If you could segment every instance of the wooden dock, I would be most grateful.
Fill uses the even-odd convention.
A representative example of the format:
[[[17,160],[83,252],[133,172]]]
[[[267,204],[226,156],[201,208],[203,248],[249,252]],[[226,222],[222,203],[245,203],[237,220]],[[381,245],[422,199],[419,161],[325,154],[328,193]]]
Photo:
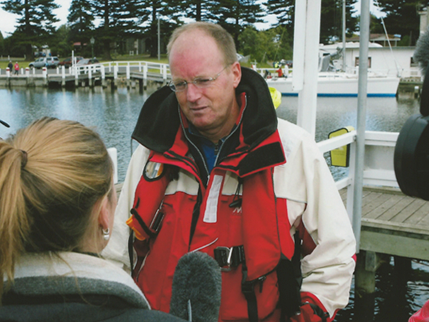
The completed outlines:
[[[361,230],[360,250],[389,255],[416,259],[429,260],[429,202],[417,198],[413,198],[405,195],[398,189],[382,189],[365,187],[363,191],[362,209]],[[346,200],[346,189],[341,189],[340,193],[344,203]]]

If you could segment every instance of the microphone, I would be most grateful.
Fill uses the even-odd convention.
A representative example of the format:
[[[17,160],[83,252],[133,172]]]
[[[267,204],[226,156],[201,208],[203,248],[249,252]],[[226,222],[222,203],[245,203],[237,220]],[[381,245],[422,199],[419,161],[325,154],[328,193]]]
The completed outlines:
[[[189,321],[196,322],[218,322],[221,297],[221,270],[219,265],[213,258],[206,254],[201,252],[192,252],[186,254],[179,260],[173,277],[172,294],[170,305],[170,314]]]
[[[419,38],[417,42],[415,51],[413,57],[416,62],[418,62],[424,76],[427,74],[429,75],[428,69],[429,67],[429,29],[427,29]],[[429,77],[427,80],[425,76],[422,88],[420,100],[420,114],[424,117],[429,115]]]
[[[416,48],[413,55],[413,59],[417,62],[418,62],[424,76],[426,72],[429,64],[429,30],[426,30],[419,38],[416,44]]]

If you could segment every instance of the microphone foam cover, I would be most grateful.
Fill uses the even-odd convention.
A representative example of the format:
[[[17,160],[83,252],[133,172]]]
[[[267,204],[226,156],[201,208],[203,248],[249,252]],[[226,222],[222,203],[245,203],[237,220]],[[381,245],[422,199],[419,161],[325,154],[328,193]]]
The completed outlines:
[[[415,51],[414,52],[413,57],[416,62],[418,62],[423,74],[425,74],[426,70],[429,65],[429,29],[428,28],[419,38],[417,42]]]
[[[170,314],[174,315],[188,321],[191,315],[193,322],[217,322],[218,320],[221,297],[221,270],[218,263],[210,256],[201,252],[192,252],[185,255],[179,260],[174,273],[170,306]],[[188,311],[188,303],[190,300],[191,314]]]

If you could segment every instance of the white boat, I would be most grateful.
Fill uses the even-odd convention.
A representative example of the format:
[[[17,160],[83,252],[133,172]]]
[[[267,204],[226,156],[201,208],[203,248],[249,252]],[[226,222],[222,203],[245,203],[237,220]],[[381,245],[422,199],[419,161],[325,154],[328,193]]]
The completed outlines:
[[[358,74],[347,73],[343,72],[321,72],[318,74],[317,95],[320,96],[329,96],[333,97],[337,96],[350,97],[355,97],[358,93]],[[387,76],[368,73],[367,94],[368,97],[395,97],[398,89],[400,78],[395,76]],[[276,89],[284,96],[297,96],[299,92],[294,92],[292,88],[292,77],[284,78],[273,77],[273,78],[266,78],[267,85]]]

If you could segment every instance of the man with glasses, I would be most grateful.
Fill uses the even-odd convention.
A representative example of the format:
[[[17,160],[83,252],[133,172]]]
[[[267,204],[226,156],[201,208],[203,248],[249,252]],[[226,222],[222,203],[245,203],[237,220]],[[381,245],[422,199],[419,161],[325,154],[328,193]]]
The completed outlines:
[[[289,318],[293,321],[332,321],[337,310],[347,305],[354,266],[355,241],[349,220],[327,165],[310,135],[295,125],[277,118],[266,82],[256,71],[240,67],[232,37],[220,26],[202,22],[181,26],[173,34],[167,47],[172,81],[150,96],[144,104],[132,137],[141,144],[133,154],[119,201],[115,227],[106,257],[119,259],[132,270],[134,278],[154,309],[168,312],[174,271],[178,260],[187,252],[202,251],[215,258],[222,271],[222,300],[219,315],[219,321],[277,321]],[[123,223],[126,219],[133,232],[130,242],[132,252],[126,248],[129,231]]]

